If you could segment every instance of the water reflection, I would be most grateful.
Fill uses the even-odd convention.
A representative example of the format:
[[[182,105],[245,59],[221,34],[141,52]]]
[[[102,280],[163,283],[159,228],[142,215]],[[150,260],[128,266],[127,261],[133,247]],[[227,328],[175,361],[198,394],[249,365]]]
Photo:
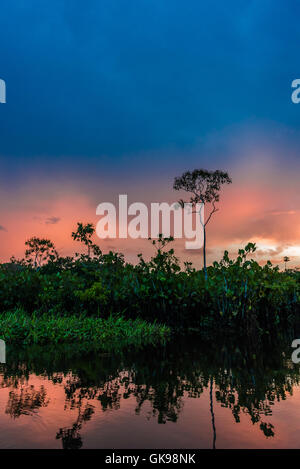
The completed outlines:
[[[0,388],[9,390],[5,395],[6,403],[0,393],[0,401],[5,413],[15,420],[25,416],[28,433],[35,422],[33,416],[50,414],[49,405],[56,409],[56,391],[59,387],[63,389],[64,400],[62,413],[72,416],[72,423],[61,427],[58,416],[56,433],[48,435],[50,447],[53,439],[60,441],[63,448],[80,448],[85,446],[83,432],[91,422],[108,413],[108,422],[114,414],[120,415],[129,400],[134,402],[134,414],[145,422],[153,420],[158,424],[178,423],[184,413],[185,406],[191,398],[195,402],[205,394],[210,420],[210,428],[203,429],[211,435],[209,446],[213,448],[218,447],[218,436],[226,431],[223,420],[217,418],[218,408],[223,407],[233,414],[233,422],[240,423],[242,415],[246,415],[251,425],[256,425],[267,440],[276,436],[276,428],[270,420],[274,405],[292,396],[294,387],[299,385],[299,365],[293,365],[289,359],[291,352],[289,339],[287,345],[270,343],[257,345],[254,354],[253,346],[235,344],[231,341],[214,346],[209,342],[190,337],[188,340],[179,339],[161,348],[148,347],[140,351],[129,350],[121,355],[90,353],[84,353],[70,349],[64,350],[31,348],[27,350],[7,350],[7,364],[0,367]],[[121,442],[114,441],[113,447],[121,447]],[[10,447],[11,442],[8,435],[5,444]],[[199,416],[199,428],[203,424]],[[173,427],[169,427],[170,435]],[[189,431],[187,422],[185,428]]]

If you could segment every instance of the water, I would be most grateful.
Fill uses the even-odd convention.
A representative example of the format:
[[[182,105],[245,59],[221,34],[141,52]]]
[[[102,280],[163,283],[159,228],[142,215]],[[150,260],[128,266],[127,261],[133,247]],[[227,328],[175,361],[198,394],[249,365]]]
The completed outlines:
[[[20,350],[7,348],[7,365],[0,365],[0,448],[224,448],[300,448],[300,367],[290,362],[291,351],[290,343],[259,346],[208,341],[204,342],[196,337],[187,340],[177,339],[164,347],[148,347],[143,350],[128,350],[121,355],[82,352],[75,347],[71,349],[31,348]]]

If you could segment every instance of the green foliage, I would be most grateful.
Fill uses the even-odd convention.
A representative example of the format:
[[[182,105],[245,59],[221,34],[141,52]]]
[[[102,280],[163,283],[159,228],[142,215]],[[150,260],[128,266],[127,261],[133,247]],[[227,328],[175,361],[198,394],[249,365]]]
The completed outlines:
[[[277,325],[285,325],[291,320],[296,318],[299,311],[299,282],[300,278],[298,272],[291,272],[288,276],[285,272],[280,272],[277,266],[272,266],[271,262],[267,262],[264,266],[260,266],[254,259],[248,259],[248,255],[255,252],[256,248],[255,244],[249,243],[245,248],[240,250],[237,259],[231,261],[226,250],[220,263],[215,262],[209,270],[209,274],[207,287],[211,295],[211,307],[218,311],[224,323],[231,325],[234,321],[251,330],[256,330],[260,328],[267,333]]]
[[[79,290],[74,292],[75,296],[84,304],[88,307],[93,304],[95,305],[95,309],[99,312],[99,308],[100,306],[104,307],[108,305],[109,301],[109,291],[107,287],[103,284],[101,280],[93,283],[91,287],[84,290]]]
[[[94,344],[95,348],[106,349],[114,343],[124,347],[130,345],[138,345],[144,343],[153,343],[167,339],[169,335],[169,329],[165,326],[157,324],[150,324],[140,319],[132,320],[127,320],[120,316],[111,316],[105,320],[98,317],[90,318],[73,316],[57,317],[47,314],[40,316],[34,314],[30,317],[21,309],[14,312],[1,315],[0,320],[0,338],[6,341],[7,344],[13,343],[24,344],[34,344],[85,343]]]
[[[255,251],[255,244],[249,243],[245,248],[240,250],[236,259],[230,259],[226,250],[220,262],[216,262],[207,269],[207,281],[204,271],[194,269],[190,263],[186,263],[182,269],[173,249],[168,248],[174,238],[164,238],[161,234],[157,240],[150,240],[155,250],[154,256],[147,262],[140,253],[138,265],[126,263],[122,254],[115,253],[101,254],[93,257],[85,256],[50,259],[38,269],[21,261],[0,265],[0,314],[21,308],[27,316],[43,317],[47,314],[52,317],[76,316],[109,318],[111,314],[122,313],[128,320],[139,318],[151,322],[156,321],[171,326],[175,331],[191,329],[214,329],[240,331],[249,335],[259,333],[269,334],[278,328],[284,328],[299,319],[300,273],[296,270],[280,271],[269,262],[262,266],[251,257]]]

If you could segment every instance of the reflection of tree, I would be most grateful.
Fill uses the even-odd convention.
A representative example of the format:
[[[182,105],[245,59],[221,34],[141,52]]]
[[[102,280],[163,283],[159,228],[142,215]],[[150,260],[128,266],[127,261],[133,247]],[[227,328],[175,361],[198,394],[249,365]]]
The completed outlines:
[[[57,434],[55,439],[62,439],[62,444],[64,449],[77,449],[81,448],[82,444],[82,439],[79,432],[82,427],[83,423],[89,421],[94,412],[94,408],[89,404],[87,404],[83,412],[79,406],[79,412],[78,417],[76,421],[71,428],[61,428]]]
[[[239,422],[242,414],[248,415],[252,423],[258,425],[266,437],[273,437],[275,428],[266,420],[272,413],[272,407],[276,401],[285,400],[292,392],[293,386],[299,383],[298,368],[285,359],[282,345],[269,349],[265,346],[259,351],[256,347],[254,356],[252,347],[244,343],[242,349],[231,343],[216,347],[190,339],[186,341],[180,340],[163,348],[147,348],[137,353],[132,349],[121,355],[99,356],[95,353],[88,356],[73,358],[71,366],[66,353],[51,352],[48,363],[46,355],[41,361],[40,355],[29,360],[24,357],[15,357],[11,365],[7,364],[3,370],[3,378],[0,387],[12,387],[6,411],[12,416],[25,415],[48,404],[44,387],[37,390],[33,387],[25,386],[30,373],[41,375],[64,387],[65,393],[65,410],[77,410],[78,416],[71,428],[61,428],[57,434],[57,439],[61,439],[64,448],[80,448],[83,444],[80,434],[83,424],[90,420],[95,412],[98,403],[104,412],[117,411],[126,399],[134,399],[136,414],[156,419],[161,424],[177,421],[183,406],[184,398],[199,398],[206,389],[209,396],[214,448],[216,443],[217,423],[213,414],[216,403],[231,410],[235,422]]]
[[[46,407],[49,402],[45,388],[42,386],[37,390],[33,385],[25,387],[21,387],[19,392],[13,390],[9,392],[9,397],[7,405],[5,412],[13,418],[17,418],[23,415],[30,415],[38,409],[42,407]]]
[[[259,427],[266,437],[274,436],[273,425],[262,421],[262,417],[268,417],[272,415],[272,407],[276,401],[284,400],[293,393],[293,386],[299,384],[300,380],[298,369],[288,361],[286,359],[281,345],[277,353],[273,350],[262,350],[254,355],[254,359],[251,358],[252,354],[250,350],[236,350],[236,356],[233,362],[232,357],[224,363],[224,367],[214,374],[217,386],[216,397],[217,401],[224,407],[231,409],[234,418],[237,423],[240,422],[241,413],[249,415],[252,423],[255,424],[260,423]]]
[[[260,428],[263,432],[266,437],[269,437],[274,436],[274,432],[273,430],[274,426],[273,425],[269,423],[270,424],[265,423],[261,423],[260,426]]]
[[[215,418],[213,406],[213,377],[211,377],[210,380],[210,408],[212,424],[213,436],[213,441],[212,448],[215,449],[216,447],[216,433]]]
[[[224,347],[213,354],[199,350],[199,346],[186,345],[177,351],[171,346],[161,350],[151,350],[151,361],[146,359],[144,354],[126,356],[120,368],[120,360],[114,365],[113,359],[107,377],[101,376],[100,380],[95,375],[89,380],[86,373],[79,372],[70,384],[66,386],[66,401],[74,402],[74,398],[79,402],[83,399],[98,399],[104,412],[109,409],[117,410],[122,404],[122,399],[136,398],[136,413],[140,415],[145,403],[150,403],[152,409],[147,418],[155,417],[159,423],[176,422],[183,406],[183,397],[200,397],[205,389],[209,389],[211,416],[212,414],[213,446],[215,448],[216,434],[216,426],[213,405],[213,377],[215,382],[215,395],[217,402],[231,410],[236,422],[240,422],[240,413],[249,414],[252,423],[260,423],[259,427],[267,437],[275,435],[271,423],[262,422],[262,416],[271,416],[273,401],[286,399],[287,394],[291,394],[293,385],[299,383],[298,372],[285,360],[281,352],[276,355],[261,352],[261,357],[267,357],[268,362],[255,361],[250,350],[229,348]],[[87,387],[87,382],[91,383],[93,387]]]

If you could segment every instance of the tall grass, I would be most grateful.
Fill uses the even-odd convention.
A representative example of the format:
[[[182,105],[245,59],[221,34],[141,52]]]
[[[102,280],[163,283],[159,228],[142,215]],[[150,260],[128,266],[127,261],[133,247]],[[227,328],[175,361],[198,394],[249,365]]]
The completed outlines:
[[[69,316],[56,317],[53,315],[45,314],[41,316],[34,315],[29,316],[21,309],[12,312],[8,312],[0,315],[0,338],[6,341],[6,343],[23,344],[29,344],[90,343],[101,349],[105,349],[110,345],[115,344],[119,346],[146,344],[165,341],[169,337],[170,330],[168,327],[155,323],[151,324],[141,319],[125,319],[121,316],[111,315],[106,319],[97,317]]]

